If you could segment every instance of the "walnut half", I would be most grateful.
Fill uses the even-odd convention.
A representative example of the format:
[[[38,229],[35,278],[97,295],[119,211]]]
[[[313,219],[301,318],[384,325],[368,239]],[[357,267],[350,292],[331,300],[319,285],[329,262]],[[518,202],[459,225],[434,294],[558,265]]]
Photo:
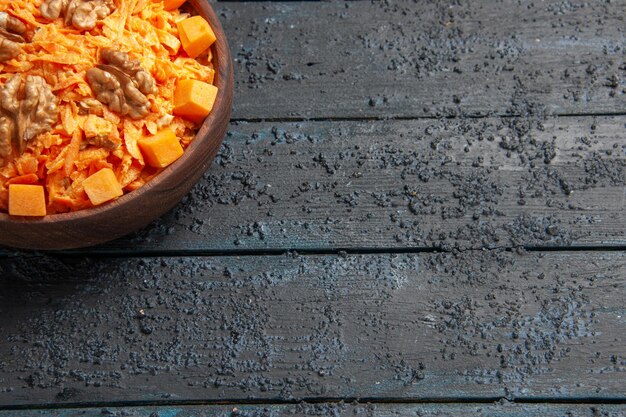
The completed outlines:
[[[24,82],[21,76],[16,74],[8,80],[0,90],[0,166],[5,165],[12,156],[23,154],[27,143],[38,135],[51,129],[58,117],[57,97],[52,93],[51,88],[42,77],[28,75]]]
[[[130,60],[129,54],[111,49],[103,49],[101,53],[101,59],[103,63],[87,71],[87,80],[96,97],[99,101],[108,105],[111,110],[123,115],[128,115],[135,120],[149,114],[150,104],[146,95],[156,92],[154,79],[146,70],[142,68],[139,60]]]
[[[20,51],[20,44],[25,42],[26,27],[23,22],[5,12],[0,12],[0,62],[4,62],[17,56]]]
[[[62,16],[64,17],[64,22],[67,26],[71,25],[80,30],[90,30],[94,28],[98,20],[102,19],[111,14],[114,9],[114,4],[109,0],[44,0],[40,7],[40,11],[43,17],[50,20],[54,20]]]

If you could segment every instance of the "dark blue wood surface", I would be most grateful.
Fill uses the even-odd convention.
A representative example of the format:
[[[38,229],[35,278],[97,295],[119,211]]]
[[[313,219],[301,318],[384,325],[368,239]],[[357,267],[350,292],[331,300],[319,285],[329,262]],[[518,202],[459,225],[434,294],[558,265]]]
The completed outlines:
[[[490,404],[379,404],[331,403],[280,405],[263,404],[255,405],[177,406],[110,407],[98,408],[24,410],[0,411],[0,417],[285,417],[290,416],[313,417],[351,417],[355,416],[372,417],[404,417],[427,416],[450,417],[465,415],[488,417],[525,417],[530,416],[553,417],[573,416],[582,417],[620,417],[626,415],[626,407],[621,405],[561,404],[516,404],[502,402]]]
[[[488,416],[626,416],[626,66],[626,4],[622,1],[450,1],[434,2],[222,2],[214,4],[229,37],[237,80],[234,117],[222,150],[199,184],[175,209],[141,232],[96,248],[60,253],[0,252],[0,417],[61,416],[394,416],[474,414]]]

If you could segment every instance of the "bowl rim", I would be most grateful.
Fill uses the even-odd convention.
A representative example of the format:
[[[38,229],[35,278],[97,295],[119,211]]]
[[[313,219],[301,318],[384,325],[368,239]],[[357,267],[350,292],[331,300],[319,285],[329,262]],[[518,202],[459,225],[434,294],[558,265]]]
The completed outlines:
[[[195,151],[211,139],[209,134],[213,125],[223,117],[224,113],[229,112],[231,104],[227,101],[229,78],[232,74],[230,68],[232,64],[229,46],[223,29],[211,5],[207,0],[188,0],[195,11],[207,18],[212,29],[216,32],[217,38],[212,46],[214,53],[213,59],[215,71],[213,84],[219,89],[214,103],[224,104],[214,108],[204,121],[181,157],[161,171],[153,178],[139,188],[123,195],[112,201],[90,208],[71,212],[51,214],[40,217],[12,216],[7,213],[0,212],[0,225],[9,223],[14,224],[19,223],[40,224],[72,222],[98,216],[120,210],[130,202],[147,194],[160,185],[162,181],[182,169],[193,161],[202,159],[204,153]]]

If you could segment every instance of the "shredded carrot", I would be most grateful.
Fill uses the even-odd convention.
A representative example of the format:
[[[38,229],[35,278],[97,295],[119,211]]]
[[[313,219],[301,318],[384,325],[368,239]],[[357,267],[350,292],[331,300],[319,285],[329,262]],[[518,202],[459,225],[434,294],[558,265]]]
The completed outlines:
[[[65,25],[62,17],[53,21],[43,18],[39,10],[42,0],[0,0],[0,9],[25,23],[29,30],[29,42],[23,43],[21,55],[0,64],[0,84],[5,83],[13,74],[38,75],[45,79],[58,99],[59,117],[51,131],[42,134],[30,142],[22,155],[0,167],[0,211],[7,211],[8,184],[39,184],[45,186],[49,214],[92,208],[81,181],[104,167],[112,168],[125,192],[135,191],[161,171],[147,166],[136,142],[143,136],[153,134],[167,125],[175,132],[184,148],[192,141],[198,126],[172,114],[174,90],[178,79],[196,79],[213,84],[214,71],[211,52],[195,59],[189,58],[182,49],[176,22],[186,16],[178,10],[165,11],[162,0],[115,0],[115,9],[110,15],[99,21],[94,29],[85,32]],[[128,53],[132,59],[138,59],[144,69],[150,72],[156,81],[156,93],[148,95],[151,106],[149,114],[136,121],[115,113],[103,104],[89,107],[89,103],[98,103],[86,79],[86,72],[98,64],[100,51],[104,48],[110,48]],[[120,144],[117,149],[105,149],[85,140],[83,127],[88,112],[94,112],[117,127],[110,133]]]
[[[31,154],[26,153],[16,160],[16,167],[19,174],[23,175],[36,173],[38,169],[38,162],[36,157]]]
[[[65,155],[64,166],[64,172],[66,176],[70,176],[74,169],[74,165],[80,150],[80,146],[82,138],[82,134],[80,130],[76,129],[72,135],[72,139],[70,143],[67,147],[67,154]]]
[[[36,174],[32,174],[19,175],[21,176],[14,177],[10,179],[6,182],[6,185],[15,184],[37,184],[39,180],[39,179]]]

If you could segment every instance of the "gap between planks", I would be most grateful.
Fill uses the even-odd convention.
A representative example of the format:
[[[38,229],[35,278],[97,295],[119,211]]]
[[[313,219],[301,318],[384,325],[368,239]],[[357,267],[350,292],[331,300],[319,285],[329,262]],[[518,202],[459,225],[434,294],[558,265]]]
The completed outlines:
[[[379,121],[400,121],[423,120],[460,119],[476,119],[499,118],[504,119],[526,117],[525,115],[517,114],[462,114],[460,115],[430,116],[373,116],[337,117],[333,116],[323,117],[295,117],[241,118],[232,118],[230,123],[287,123],[310,122],[348,122],[352,121],[356,122]],[[550,119],[584,117],[617,117],[626,116],[626,112],[600,112],[596,113],[590,112],[584,112],[580,113],[555,114],[544,117]]]
[[[626,404],[626,398],[603,398],[585,397],[565,399],[545,397],[514,399],[502,397],[487,397],[465,398],[461,397],[439,398],[417,398],[413,399],[399,398],[353,397],[340,398],[334,397],[319,398],[314,397],[294,400],[240,399],[208,400],[174,400],[152,401],[128,401],[61,403],[52,403],[28,405],[4,406],[0,405],[0,411],[22,410],[73,409],[116,407],[177,406],[254,405],[273,406],[299,404],[348,404],[352,403],[369,404],[491,404],[499,402],[505,402],[511,404],[550,404],[554,405],[565,404],[590,405],[619,404]]]
[[[257,250],[253,249],[231,250],[211,250],[197,249],[175,250],[141,250],[130,252],[126,252],[122,250],[103,250],[93,251],[83,249],[60,251],[22,251],[0,250],[0,259],[23,255],[38,256],[55,256],[69,258],[94,256],[100,258],[134,258],[181,257],[233,257],[282,256],[286,254],[294,254],[306,256],[380,255],[431,253],[457,253],[483,251],[502,251],[511,252],[517,250],[521,250],[529,252],[618,252],[626,251],[626,246],[581,246],[559,247],[523,246],[452,249],[435,247],[399,248],[378,248],[374,247],[354,248],[321,249],[299,248],[284,248]]]

